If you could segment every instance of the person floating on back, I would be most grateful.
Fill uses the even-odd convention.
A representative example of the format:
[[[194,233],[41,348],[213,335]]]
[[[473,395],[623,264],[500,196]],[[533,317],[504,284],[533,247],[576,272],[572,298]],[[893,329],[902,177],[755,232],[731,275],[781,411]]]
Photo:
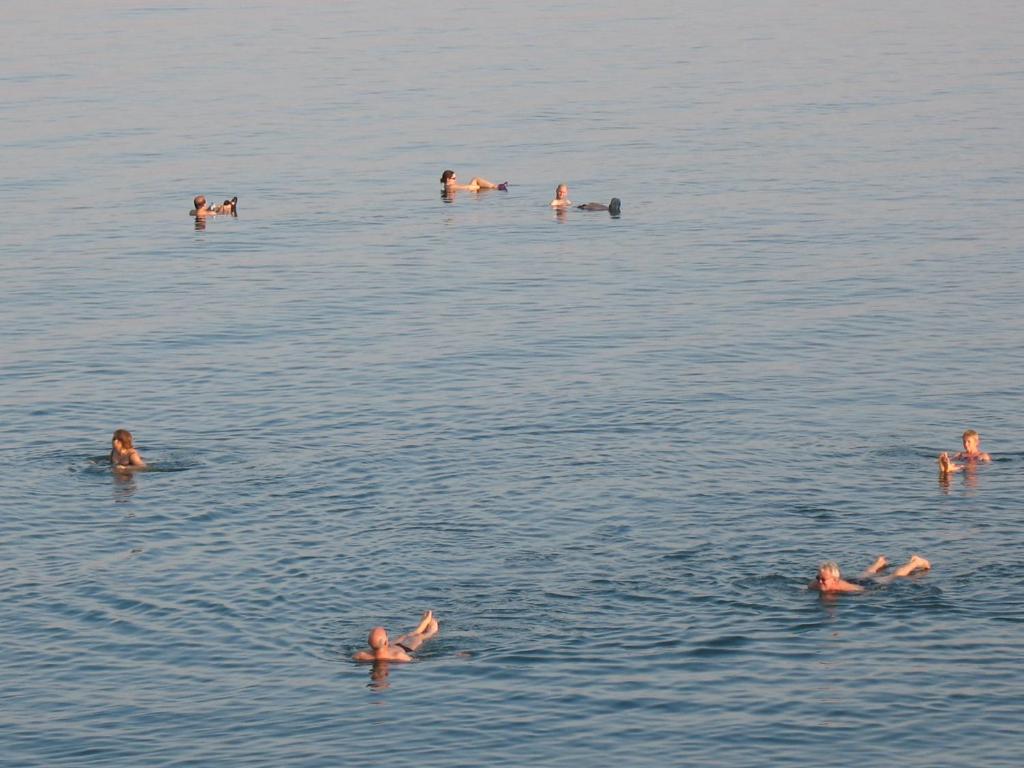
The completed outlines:
[[[876,583],[886,583],[900,577],[905,577],[919,570],[929,570],[931,566],[930,561],[914,553],[909,561],[887,576],[880,575],[882,571],[889,567],[889,563],[884,556],[880,556],[861,574],[860,579],[870,579]],[[819,566],[818,573],[815,581],[808,585],[808,589],[814,589],[824,593],[862,592],[866,589],[862,585],[843,580],[838,564],[833,561],[828,561]]]
[[[964,465],[956,464],[955,460],[967,462],[967,466],[973,466],[975,462],[991,462],[991,456],[980,449],[980,436],[978,432],[972,429],[967,429],[962,436],[963,450],[951,458],[947,452],[940,453],[938,458],[939,470],[941,474],[956,472],[964,469]]]
[[[481,177],[473,177],[468,184],[458,184],[456,173],[452,170],[444,170],[440,178],[440,182],[445,193],[449,193],[457,191],[469,191],[476,192],[484,190],[496,189],[504,191],[507,191],[508,181],[496,184]]]
[[[577,208],[589,211],[607,211],[614,216],[618,216],[621,211],[621,201],[617,198],[612,198],[608,205],[600,203],[592,202],[579,205]]]
[[[147,466],[138,452],[134,447],[131,433],[124,429],[118,429],[113,433],[112,442],[112,448],[110,454],[110,461],[115,470],[125,470],[136,467],[143,468]]]
[[[354,661],[367,662],[409,662],[414,659],[409,654],[415,651],[426,641],[438,633],[439,629],[438,623],[431,610],[427,610],[423,615],[416,629],[397,638],[393,644],[389,642],[387,631],[384,627],[375,627],[370,631],[368,639],[369,649],[357,652],[353,657]]]
[[[229,200],[225,200],[221,205],[208,206],[206,199],[203,195],[199,195],[194,198],[194,206],[189,215],[198,218],[204,218],[209,215],[228,215],[237,216],[237,195]]]

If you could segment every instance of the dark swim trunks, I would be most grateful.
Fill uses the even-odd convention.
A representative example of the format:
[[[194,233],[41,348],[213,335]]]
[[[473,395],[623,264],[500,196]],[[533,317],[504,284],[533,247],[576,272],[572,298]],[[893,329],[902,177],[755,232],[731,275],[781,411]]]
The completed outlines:
[[[400,642],[396,642],[395,645],[401,648],[410,654],[414,652],[414,649],[411,648],[404,644]]]

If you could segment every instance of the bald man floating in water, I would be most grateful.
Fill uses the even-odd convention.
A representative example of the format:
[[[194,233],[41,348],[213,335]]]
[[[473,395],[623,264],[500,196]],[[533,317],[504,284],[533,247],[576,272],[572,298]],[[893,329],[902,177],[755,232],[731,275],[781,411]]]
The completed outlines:
[[[190,215],[199,218],[204,218],[209,215],[229,214],[237,217],[237,196],[229,200],[225,200],[221,205],[208,206],[205,196],[199,195],[194,198],[194,209],[190,211]]]
[[[353,657],[355,661],[370,662],[392,661],[397,662],[409,662],[414,659],[409,654],[415,651],[426,641],[438,633],[439,629],[438,623],[431,610],[427,610],[423,615],[419,624],[415,630],[401,636],[393,643],[389,643],[388,634],[384,627],[375,627],[370,631],[368,639],[369,649],[356,653]]]
[[[816,580],[807,587],[826,593],[863,592],[865,587],[843,579],[838,565],[833,561],[823,563],[819,568]],[[878,583],[887,583],[898,577],[906,577],[919,570],[929,570],[931,566],[930,562],[921,556],[914,554],[907,563],[901,566],[889,576],[879,576],[881,572],[890,565],[885,556],[879,556],[874,563],[861,574],[861,579],[870,579]]]

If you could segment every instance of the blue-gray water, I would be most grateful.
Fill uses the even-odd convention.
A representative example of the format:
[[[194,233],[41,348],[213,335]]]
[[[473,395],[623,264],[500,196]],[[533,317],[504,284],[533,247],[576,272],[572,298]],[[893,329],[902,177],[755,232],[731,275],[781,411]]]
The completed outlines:
[[[1019,765],[1024,758],[1022,330],[1024,13],[1016,2],[443,2],[436,3],[276,4],[7,3],[0,6],[0,439],[0,764],[13,766],[658,765]],[[854,574],[879,552],[899,561],[916,551],[932,559],[933,572],[865,595],[826,602],[804,589],[820,559],[835,559]],[[375,623],[403,631],[429,606],[443,627],[419,660],[378,679],[348,659]],[[941,485],[933,459],[974,426],[996,461]],[[102,465],[114,427],[130,428],[154,470],[119,479]],[[510,192],[440,198],[436,177],[446,168],[513,182]],[[552,214],[546,203],[561,180],[577,203],[621,197],[624,214]],[[198,192],[216,200],[239,195],[239,214],[196,230],[186,212]]]

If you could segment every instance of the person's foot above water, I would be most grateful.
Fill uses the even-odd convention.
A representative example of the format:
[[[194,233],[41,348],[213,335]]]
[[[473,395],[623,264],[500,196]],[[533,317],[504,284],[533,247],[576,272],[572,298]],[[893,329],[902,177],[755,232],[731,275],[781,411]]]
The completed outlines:
[[[873,564],[867,569],[867,573],[871,574],[875,574],[888,567],[889,563],[887,559],[884,555],[879,555]]]
[[[931,563],[926,559],[914,553],[909,561],[909,565],[913,566],[915,570],[931,570]]]
[[[419,623],[413,632],[416,633],[424,633],[431,624],[434,620],[432,612],[429,608],[423,614]]]

